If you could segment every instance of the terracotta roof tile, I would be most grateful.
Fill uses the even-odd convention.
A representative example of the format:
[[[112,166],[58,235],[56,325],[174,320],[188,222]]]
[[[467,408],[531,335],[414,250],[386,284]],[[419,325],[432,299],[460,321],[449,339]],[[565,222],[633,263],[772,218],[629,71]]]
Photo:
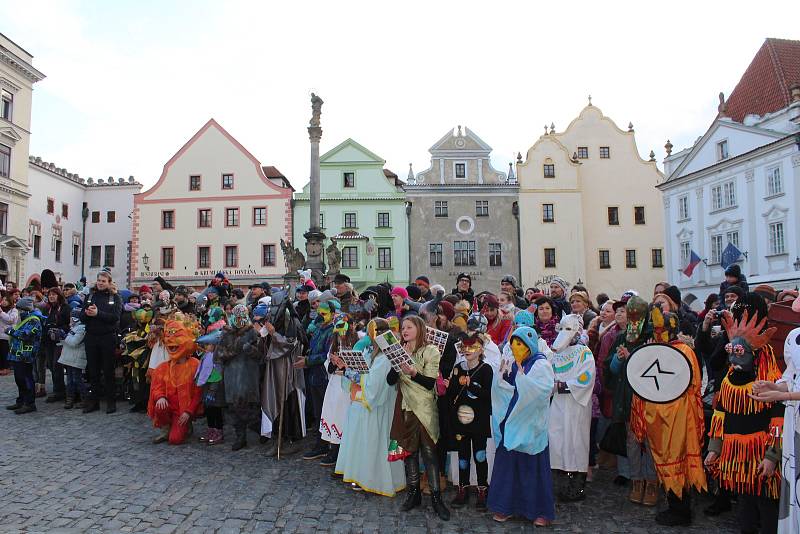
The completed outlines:
[[[279,171],[276,167],[272,166],[263,166],[262,168],[267,178],[285,178],[281,171]]]
[[[725,103],[727,108],[724,114],[737,122],[742,122],[746,115],[751,114],[763,115],[777,111],[790,105],[790,88],[793,84],[800,83],[800,41],[771,38],[767,38]]]

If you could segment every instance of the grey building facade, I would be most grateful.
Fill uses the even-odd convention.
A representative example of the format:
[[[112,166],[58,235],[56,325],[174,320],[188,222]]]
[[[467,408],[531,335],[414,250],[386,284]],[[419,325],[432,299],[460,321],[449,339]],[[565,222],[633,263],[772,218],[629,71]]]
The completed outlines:
[[[471,131],[460,126],[455,130],[450,130],[430,148],[431,167],[415,175],[409,170],[409,180],[405,187],[408,206],[410,238],[410,270],[412,278],[424,274],[450,291],[455,285],[456,276],[462,272],[470,273],[473,281],[472,286],[476,293],[484,290],[499,291],[501,278],[510,273],[519,279],[520,266],[517,206],[518,186],[512,172],[511,176],[492,167],[489,158],[492,148]]]

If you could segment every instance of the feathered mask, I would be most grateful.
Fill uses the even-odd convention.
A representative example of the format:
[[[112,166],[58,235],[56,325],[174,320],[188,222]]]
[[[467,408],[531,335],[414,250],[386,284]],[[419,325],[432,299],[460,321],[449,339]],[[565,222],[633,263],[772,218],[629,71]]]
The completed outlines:
[[[757,313],[750,319],[748,310],[744,310],[741,319],[737,321],[729,314],[724,314],[721,320],[730,341],[726,346],[726,351],[729,355],[729,360],[732,367],[737,370],[750,371],[754,369],[755,352],[766,346],[777,329],[773,327],[765,328],[767,321],[767,317],[760,319]]]

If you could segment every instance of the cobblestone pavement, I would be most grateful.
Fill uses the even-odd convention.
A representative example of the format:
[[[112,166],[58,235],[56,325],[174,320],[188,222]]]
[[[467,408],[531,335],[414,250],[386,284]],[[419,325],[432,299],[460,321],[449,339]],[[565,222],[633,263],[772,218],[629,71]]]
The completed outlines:
[[[123,401],[117,414],[106,415],[104,410],[83,416],[79,410],[64,411],[61,404],[46,404],[39,399],[37,413],[19,416],[0,408],[0,532],[146,532],[150,533],[251,532],[450,532],[534,532],[532,524],[514,520],[501,526],[475,510],[453,510],[453,519],[446,524],[434,516],[426,498],[425,507],[406,514],[399,511],[402,497],[392,499],[355,492],[328,477],[329,470],[297,456],[279,461],[266,458],[255,434],[249,434],[249,448],[231,453],[229,443],[210,447],[195,442],[184,446],[151,445],[153,430],[144,414],[129,414]],[[565,532],[620,532],[641,533],[671,531],[656,525],[652,519],[655,511],[626,502],[627,490],[613,486],[606,470],[589,486],[587,499],[581,503],[557,506],[557,521],[551,530]],[[713,522],[701,514],[705,500],[696,504],[695,523],[691,529],[671,529],[675,532],[734,532],[734,518],[731,513]],[[12,377],[0,377],[0,400],[3,406],[13,403],[16,391]],[[446,499],[452,499],[453,491],[447,490]],[[195,426],[205,429],[202,420]]]

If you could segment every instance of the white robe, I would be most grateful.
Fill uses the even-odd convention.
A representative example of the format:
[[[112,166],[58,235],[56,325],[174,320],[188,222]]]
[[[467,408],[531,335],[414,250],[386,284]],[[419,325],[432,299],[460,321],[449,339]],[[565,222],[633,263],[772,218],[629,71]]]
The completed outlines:
[[[797,478],[800,473],[800,467],[796,455],[800,450],[800,401],[784,401],[785,407],[782,439],[781,486],[778,534],[797,534],[800,530],[800,495],[798,495],[798,482]],[[788,392],[800,392],[800,346],[796,343],[800,337],[800,327],[791,331],[786,339],[784,347],[784,359],[786,363],[786,369],[778,383],[784,382],[788,383]]]
[[[550,409],[549,432],[549,447],[551,468],[568,472],[587,472],[588,468],[592,409],[591,399],[595,381],[595,362],[591,351],[583,345],[572,345],[562,352],[549,354],[548,358],[553,367],[556,381],[566,383],[570,391],[566,393],[554,393]]]
[[[338,374],[330,375],[324,398],[319,429],[322,439],[332,444],[340,444],[344,433],[347,417],[348,410],[351,402],[349,395],[345,390],[346,388],[349,392],[349,387],[343,388],[343,381],[349,383],[349,380]],[[327,370],[330,361],[330,351],[324,365]]]

